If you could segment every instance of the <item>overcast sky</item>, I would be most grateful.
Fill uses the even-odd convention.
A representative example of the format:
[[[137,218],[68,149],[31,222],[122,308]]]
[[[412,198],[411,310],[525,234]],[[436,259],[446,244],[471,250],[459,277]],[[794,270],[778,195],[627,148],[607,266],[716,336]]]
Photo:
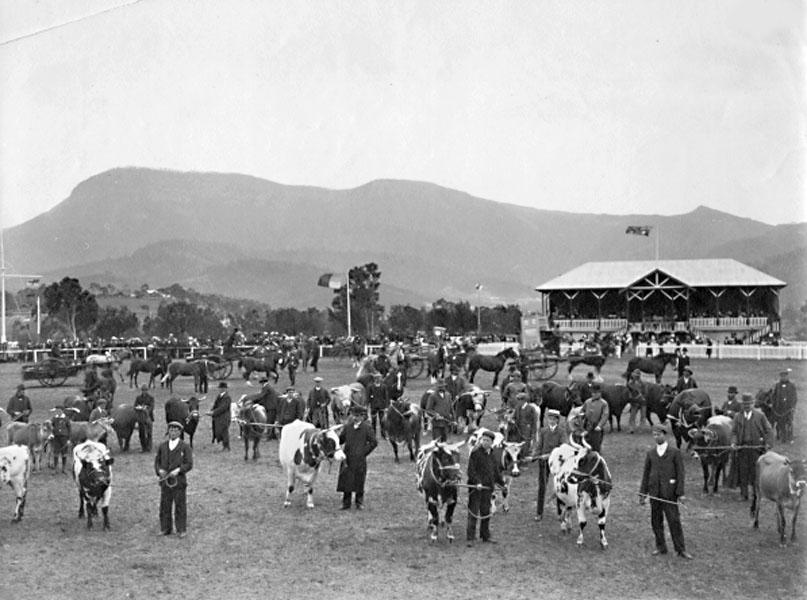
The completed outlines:
[[[0,0],[0,217],[4,228],[24,221],[63,201],[81,180],[119,165],[245,173],[282,183],[349,189],[380,177],[428,181],[497,201],[572,212],[681,214],[703,205],[772,224],[807,221],[805,202],[805,109],[805,13],[802,1],[724,0],[504,2],[331,1],[321,2],[130,0]]]

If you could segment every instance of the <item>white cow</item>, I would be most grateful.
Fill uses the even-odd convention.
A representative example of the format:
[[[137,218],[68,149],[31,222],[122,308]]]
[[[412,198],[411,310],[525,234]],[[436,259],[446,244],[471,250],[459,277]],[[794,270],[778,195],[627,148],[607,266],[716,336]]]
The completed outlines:
[[[578,545],[584,544],[583,531],[587,522],[587,514],[591,513],[597,516],[600,536],[600,544],[604,550],[609,545],[605,536],[605,526],[610,503],[610,492],[612,488],[612,479],[606,463],[600,454],[585,447],[576,448],[568,444],[562,444],[551,452],[548,461],[550,472],[553,478],[561,529],[564,534],[570,530],[570,512],[576,507],[579,527]]]
[[[502,433],[498,432],[491,432],[495,435],[491,446],[496,468],[501,473],[505,484],[502,490],[502,508],[505,512],[509,512],[509,494],[513,478],[521,476],[518,461],[518,456],[525,442],[506,442]],[[475,430],[468,439],[469,455],[479,444],[483,434],[487,429],[483,427]],[[495,510],[496,494],[493,494],[493,509]]]
[[[32,465],[31,454],[27,446],[12,445],[7,447],[0,448],[0,483],[8,484],[15,491],[16,502],[13,521],[18,522],[22,518],[26,499],[27,487]]]
[[[85,504],[87,515],[87,529],[92,528],[92,516],[98,516],[97,506],[100,501],[103,514],[103,527],[105,531],[110,529],[108,510],[111,498],[112,486],[112,472],[111,465],[113,461],[106,445],[96,441],[88,440],[74,447],[73,456],[74,479],[78,488],[79,496],[79,518],[84,516]]]
[[[345,458],[339,438],[340,426],[336,426],[326,430],[318,429],[312,424],[300,420],[296,420],[282,427],[278,453],[280,462],[287,479],[287,487],[284,504],[284,508],[291,504],[290,498],[297,480],[301,481],[305,487],[307,495],[307,508],[313,508],[313,487],[322,464],[326,461],[341,460]]]

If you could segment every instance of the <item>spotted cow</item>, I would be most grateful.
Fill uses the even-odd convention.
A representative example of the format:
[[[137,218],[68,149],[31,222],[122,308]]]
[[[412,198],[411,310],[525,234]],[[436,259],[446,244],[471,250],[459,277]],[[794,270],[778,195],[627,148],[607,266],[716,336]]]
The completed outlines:
[[[281,431],[278,454],[281,465],[286,475],[287,486],[284,507],[290,506],[292,493],[298,480],[304,484],[307,495],[307,508],[314,508],[313,495],[313,488],[320,469],[324,462],[344,460],[345,456],[339,440],[339,434],[342,426],[337,426],[324,430],[318,429],[312,424],[298,419],[284,426]]]
[[[600,454],[585,447],[576,448],[568,444],[562,444],[551,452],[548,460],[550,472],[553,478],[559,518],[562,532],[567,533],[570,529],[570,512],[576,508],[579,527],[577,545],[582,545],[584,541],[583,532],[587,522],[587,514],[591,513],[597,516],[600,536],[600,545],[604,550],[608,544],[605,534],[606,521],[610,503],[610,494],[612,487],[612,479],[606,463]]]
[[[103,515],[103,530],[110,530],[108,511],[112,489],[112,472],[111,465],[113,461],[107,446],[99,442],[88,440],[74,447],[73,454],[73,472],[79,495],[79,518],[83,518],[86,506],[87,528],[92,528],[92,517],[98,515],[98,504],[100,503]]]
[[[0,484],[7,484],[14,490],[16,499],[13,521],[17,522],[22,519],[26,498],[28,481],[30,477],[32,461],[30,452],[27,446],[11,445],[0,449]]]

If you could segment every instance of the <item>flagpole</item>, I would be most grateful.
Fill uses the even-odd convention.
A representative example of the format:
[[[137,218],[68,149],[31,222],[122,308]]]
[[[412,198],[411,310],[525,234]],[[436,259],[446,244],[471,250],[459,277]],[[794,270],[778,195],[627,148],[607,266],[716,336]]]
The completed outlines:
[[[657,233],[655,237],[655,260],[658,261],[659,259],[660,235],[661,237],[661,228],[659,224],[658,223],[656,227]]]
[[[477,284],[476,289],[477,287],[477,336],[481,336],[481,306],[480,302],[481,284]]]
[[[348,338],[352,337],[352,321],[351,316],[350,291],[350,284],[349,271],[348,269],[346,279],[346,299],[347,315],[347,332]]]

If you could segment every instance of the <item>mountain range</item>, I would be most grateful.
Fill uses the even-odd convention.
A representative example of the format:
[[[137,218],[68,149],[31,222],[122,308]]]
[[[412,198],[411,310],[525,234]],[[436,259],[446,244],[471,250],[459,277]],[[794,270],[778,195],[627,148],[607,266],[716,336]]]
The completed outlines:
[[[258,300],[275,307],[327,306],[334,292],[315,286],[319,275],[328,272],[341,273],[353,266],[375,261],[381,273],[381,304],[422,304],[440,299],[537,305],[536,286],[586,261],[652,260],[657,236],[661,259],[734,258],[789,283],[782,293],[782,305],[801,306],[807,298],[807,222],[774,226],[701,206],[689,213],[674,216],[585,214],[527,208],[480,198],[429,183],[381,179],[347,191],[284,185],[240,174],[181,172],[121,167],[98,174],[80,183],[64,201],[45,213],[4,232],[8,272],[41,273],[48,282],[70,274],[85,285],[94,282],[120,285],[162,287],[175,283],[207,293]],[[651,237],[624,235],[628,225],[652,225]]]

